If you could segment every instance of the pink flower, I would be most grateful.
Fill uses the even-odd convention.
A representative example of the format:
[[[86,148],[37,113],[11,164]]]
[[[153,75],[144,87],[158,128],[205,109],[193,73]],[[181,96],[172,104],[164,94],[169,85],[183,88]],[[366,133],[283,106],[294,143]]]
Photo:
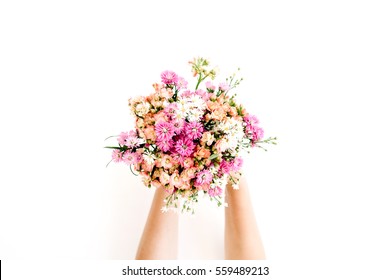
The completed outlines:
[[[223,92],[228,91],[230,88],[228,84],[224,82],[225,83],[220,83],[219,86],[219,90]]]
[[[201,97],[204,101],[207,101],[209,98],[209,94],[205,91],[201,89],[199,89],[195,91],[195,95],[197,95]]]
[[[132,151],[128,150],[123,153],[122,158],[123,162],[127,164],[128,165],[130,165],[134,163],[134,154],[136,153],[132,153],[130,152]]]
[[[118,138],[117,137],[118,143],[122,146],[126,145],[125,144],[125,140],[127,139],[128,135],[128,133],[126,132],[121,132]]]
[[[243,163],[243,159],[241,157],[237,157],[237,159],[236,157],[231,165],[231,170],[236,172],[240,170],[242,166]]]
[[[211,81],[208,81],[205,83],[207,91],[210,92],[214,92],[216,87],[213,85]]]
[[[204,170],[199,172],[198,171],[195,182],[195,186],[206,185],[210,184],[212,180],[213,177],[211,172],[208,170]]]
[[[195,94],[189,90],[185,90],[187,91],[183,91],[181,94],[181,97],[189,97]]]
[[[164,108],[164,112],[168,117],[173,118],[176,116],[176,111],[178,110],[177,103],[170,103],[169,105]]]
[[[119,144],[123,146],[125,145],[132,148],[133,147],[137,145],[138,145],[138,139],[137,135],[135,131],[131,131],[127,132],[121,132],[118,138],[117,139]]]
[[[204,130],[204,129],[201,123],[195,121],[193,122],[187,123],[185,127],[185,132],[186,136],[193,140],[198,139],[201,137]]]
[[[137,153],[133,153],[133,164],[137,164],[142,162],[143,161],[143,157],[141,152],[139,151],[135,152]]]
[[[253,145],[258,141],[263,138],[264,134],[264,132],[262,128],[258,126],[259,122],[258,118],[256,116],[247,114],[243,119],[245,126],[245,132],[249,139],[251,139]]]
[[[156,126],[155,130],[156,136],[158,141],[167,141],[171,139],[174,135],[175,130],[174,129],[173,125],[171,123],[162,121],[162,122],[157,123]]]
[[[223,191],[222,190],[220,187],[217,187],[213,189],[211,187],[208,191],[208,193],[210,197],[221,196]]]
[[[174,146],[177,153],[183,157],[187,157],[191,156],[194,150],[195,146],[195,145],[191,139],[182,137],[176,142],[175,146]]]
[[[188,82],[182,77],[178,77],[177,82],[176,80],[175,85],[179,91],[181,89],[186,89],[188,84]]]
[[[119,163],[117,162],[121,162],[123,161],[122,156],[122,152],[118,149],[114,149],[112,152],[112,158],[114,162]]]
[[[178,81],[178,77],[176,73],[172,71],[167,70],[163,72],[162,71],[161,76],[162,82],[165,84],[176,84]]]

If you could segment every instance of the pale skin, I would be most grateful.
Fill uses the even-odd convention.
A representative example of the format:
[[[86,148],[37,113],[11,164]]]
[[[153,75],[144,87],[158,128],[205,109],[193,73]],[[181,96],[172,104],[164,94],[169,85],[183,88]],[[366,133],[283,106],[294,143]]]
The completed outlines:
[[[225,209],[225,259],[232,260],[256,260],[265,259],[265,253],[259,230],[256,222],[256,218],[252,207],[248,185],[245,177],[241,177],[238,190],[233,189],[231,185],[228,185],[226,189],[226,201],[229,205]]]
[[[138,248],[135,259],[138,260],[163,260],[176,259],[178,251],[178,221],[179,217],[177,213],[170,211],[162,214],[161,208],[165,205],[163,200],[168,195],[161,187],[156,189],[152,204],[149,213]]]
[[[230,184],[226,187],[226,201],[229,205],[225,209],[225,259],[230,260],[258,260],[265,259],[265,254],[264,249],[258,228],[252,206],[247,182],[244,177],[240,177],[239,190],[234,190]],[[166,213],[162,213],[161,209],[164,205],[163,199],[168,195],[162,188],[157,188],[154,197],[135,258],[137,260],[157,260],[176,259],[178,250],[177,240],[178,240],[178,214],[170,211]]]

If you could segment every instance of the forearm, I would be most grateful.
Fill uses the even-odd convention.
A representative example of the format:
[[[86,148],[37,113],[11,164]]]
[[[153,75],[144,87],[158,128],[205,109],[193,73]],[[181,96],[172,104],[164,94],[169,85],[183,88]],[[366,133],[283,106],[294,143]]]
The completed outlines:
[[[162,188],[156,189],[154,197],[144,229],[135,259],[155,259],[159,260],[166,259],[173,259],[177,258],[178,228],[178,214],[172,212],[162,213],[161,209],[165,204],[163,201],[167,194]]]
[[[257,226],[256,219],[252,206],[248,186],[244,177],[241,177],[240,181],[239,190],[234,190],[231,185],[228,185],[226,191],[226,201],[228,205],[225,210],[225,259],[265,259],[265,254],[259,231]]]

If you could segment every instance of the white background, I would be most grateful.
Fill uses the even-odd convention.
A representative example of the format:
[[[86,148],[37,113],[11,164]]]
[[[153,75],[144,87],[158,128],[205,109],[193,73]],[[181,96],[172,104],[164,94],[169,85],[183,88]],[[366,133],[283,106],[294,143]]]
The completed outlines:
[[[191,75],[187,61],[196,56],[204,56],[221,69],[220,80],[240,67],[244,81],[239,88],[239,97],[248,110],[259,117],[267,136],[278,136],[279,144],[266,151],[257,150],[246,156],[245,169],[268,259],[275,265],[275,274],[296,279],[364,279],[387,279],[390,247],[389,212],[389,131],[390,11],[385,1],[148,1],[2,1],[0,5],[0,116],[1,122],[0,155],[0,259],[133,259],[153,194],[125,166],[112,164],[105,168],[111,153],[102,147],[114,143],[103,139],[133,128],[127,104],[128,97],[152,93],[152,83],[158,82],[160,72],[168,68],[189,79]],[[181,216],[180,259],[223,259],[223,210],[204,200],[195,217]]]

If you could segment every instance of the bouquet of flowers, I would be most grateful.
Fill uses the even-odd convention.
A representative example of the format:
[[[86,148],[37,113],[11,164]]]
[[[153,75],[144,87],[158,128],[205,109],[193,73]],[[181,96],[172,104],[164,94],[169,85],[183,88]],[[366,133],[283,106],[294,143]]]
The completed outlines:
[[[212,81],[216,76],[215,68],[210,69],[208,60],[200,57],[189,62],[196,84],[193,90],[187,88],[188,84],[186,80],[172,71],[164,71],[161,75],[161,83],[153,83],[154,90],[151,94],[128,99],[130,110],[135,119],[135,129],[128,132],[123,132],[117,137],[118,145],[106,147],[112,149],[112,160],[130,165],[130,170],[141,175],[145,186],[163,188],[168,194],[163,211],[178,208],[178,200],[182,201],[181,206],[183,211],[194,211],[194,207],[198,200],[199,194],[204,194],[217,202],[218,206],[222,205],[225,187],[229,181],[234,188],[238,188],[241,167],[243,162],[240,152],[256,147],[264,148],[261,144],[275,144],[276,137],[270,137],[264,140],[264,133],[256,116],[249,114],[242,105],[237,103],[235,99],[236,95],[228,94],[239,85],[243,78],[237,80],[234,74],[216,86]]]

